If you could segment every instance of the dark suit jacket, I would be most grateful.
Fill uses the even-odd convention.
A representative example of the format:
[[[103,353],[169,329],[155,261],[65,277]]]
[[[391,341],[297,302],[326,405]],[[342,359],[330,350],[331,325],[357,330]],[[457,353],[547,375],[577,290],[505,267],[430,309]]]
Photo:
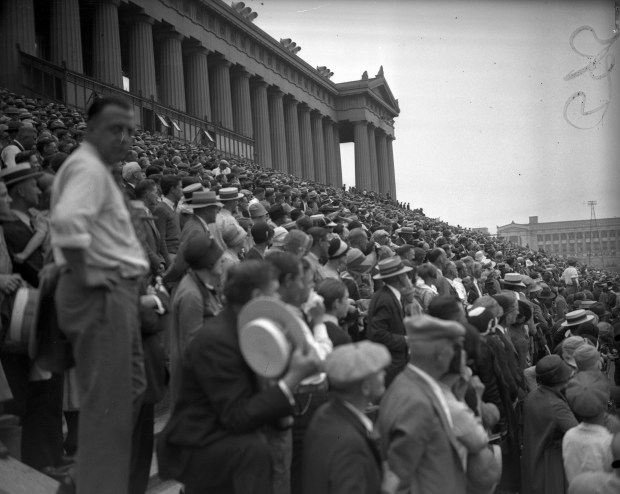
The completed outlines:
[[[211,237],[210,233],[205,227],[200,219],[193,215],[189,215],[181,232],[179,250],[172,264],[163,277],[164,281],[169,284],[179,282],[189,267],[184,259],[184,250],[188,242],[197,235],[206,235],[207,237]]]
[[[315,413],[305,435],[303,453],[303,494],[342,494],[346,493],[367,494],[379,494],[382,476],[380,454],[378,447],[361,422],[339,399],[335,399],[320,407]]]
[[[403,321],[405,314],[402,306],[389,287],[385,285],[374,294],[371,300],[368,312],[368,336],[370,340],[382,344],[388,348],[393,360],[386,370],[385,382],[387,387],[406,364],[408,359],[408,349],[405,337],[406,332]]]
[[[408,366],[397,378],[382,398],[379,414],[378,425],[381,438],[382,450],[390,468],[400,479],[397,494],[423,493],[428,494],[466,494],[467,479],[457,452],[457,439],[438,400],[425,380]]]
[[[439,295],[446,295],[458,297],[457,293],[453,286],[451,285],[447,279],[438,272],[437,282],[436,280],[435,285],[437,289]]]
[[[160,203],[154,208],[153,213],[155,220],[155,224],[161,236],[164,240],[166,244],[167,251],[172,254],[176,254],[179,248],[181,231],[179,215],[174,211],[165,203]]]
[[[171,416],[158,441],[158,451],[159,473],[162,478],[181,478],[194,451],[207,448],[217,448],[231,438],[240,439],[251,434],[256,434],[263,425],[276,425],[278,419],[292,414],[292,408],[287,397],[278,386],[261,389],[254,373],[248,366],[242,356],[239,346],[237,327],[237,314],[228,306],[200,330],[189,347],[183,362],[182,377],[178,398],[174,405]],[[230,471],[226,457],[221,457],[221,464],[204,465],[206,472]]]
[[[13,260],[15,254],[22,252],[35,232],[29,228],[19,218],[15,217],[11,220],[7,220],[2,223],[6,243],[9,254]],[[13,262],[13,272],[21,275],[25,281],[34,287],[38,287],[39,283],[38,274],[43,265],[43,255],[40,247],[22,264]]]
[[[339,325],[335,324],[331,321],[326,321],[325,324],[327,331],[329,337],[334,347],[352,342],[351,336],[343,329]]]

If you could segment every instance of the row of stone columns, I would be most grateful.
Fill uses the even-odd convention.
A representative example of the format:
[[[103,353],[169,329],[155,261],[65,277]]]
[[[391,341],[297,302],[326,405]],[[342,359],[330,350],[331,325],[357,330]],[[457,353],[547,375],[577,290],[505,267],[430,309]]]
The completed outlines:
[[[355,163],[355,175],[356,187],[363,189],[378,191],[383,194],[388,193],[394,198],[396,194],[392,140],[394,139],[367,121],[356,121],[354,125]]]

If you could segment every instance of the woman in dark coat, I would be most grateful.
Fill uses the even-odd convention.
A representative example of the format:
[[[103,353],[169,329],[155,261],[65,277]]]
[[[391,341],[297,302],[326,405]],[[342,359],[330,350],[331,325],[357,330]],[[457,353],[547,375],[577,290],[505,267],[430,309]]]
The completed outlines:
[[[562,458],[562,440],[566,431],[578,424],[562,392],[572,374],[572,370],[556,355],[550,355],[542,358],[536,365],[536,376],[538,383],[538,388],[530,393],[525,402],[524,413],[524,428],[522,458],[523,475],[522,480],[523,494],[564,494],[568,487],[565,477]]]

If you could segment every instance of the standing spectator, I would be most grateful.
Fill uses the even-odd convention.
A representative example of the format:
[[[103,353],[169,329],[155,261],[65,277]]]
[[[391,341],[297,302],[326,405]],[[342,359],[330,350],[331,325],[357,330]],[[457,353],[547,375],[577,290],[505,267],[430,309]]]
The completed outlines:
[[[164,175],[161,180],[160,185],[163,195],[162,199],[153,210],[153,214],[155,218],[155,223],[161,235],[165,242],[167,250],[171,260],[173,260],[179,249],[180,237],[181,230],[179,217],[176,208],[178,202],[183,196],[180,178],[174,175]]]
[[[447,402],[438,382],[448,371],[456,352],[460,352],[465,332],[461,324],[453,321],[444,321],[425,315],[405,319],[411,359],[408,365],[388,389],[381,402],[378,421],[382,447],[390,471],[398,477],[398,493],[416,492],[434,494],[445,493],[462,494],[466,492],[467,478],[458,454],[458,442],[452,428],[452,421]]]
[[[125,155],[130,146],[134,125],[130,106],[126,101],[114,98],[102,98],[95,101],[88,110],[88,126],[83,144],[68,158],[55,180],[52,193],[51,237],[55,260],[62,268],[56,295],[56,305],[59,325],[72,344],[76,357],[76,369],[80,400],[79,439],[76,481],[80,493],[128,493],[133,417],[138,410],[140,398],[145,388],[145,381],[138,312],[139,280],[148,270],[148,263],[134,230],[122,194],[112,176],[111,167]]]
[[[445,276],[444,278],[443,271],[448,265],[450,261],[449,261],[445,251],[440,248],[436,248],[427,254],[429,262],[433,264],[438,270],[437,280],[435,284],[439,295],[447,295],[458,296],[456,291]]]
[[[333,398],[315,413],[305,437],[303,479],[303,492],[309,494],[321,493],[328,494],[345,493],[374,494],[380,492],[382,476],[381,458],[377,445],[373,440],[373,423],[365,414],[368,404],[378,402],[385,390],[384,379],[384,368],[391,362],[390,353],[381,345],[365,341],[355,344],[346,344],[334,350],[326,359],[325,367]],[[334,280],[324,280],[328,284]]]
[[[404,266],[398,255],[378,262],[379,273],[372,278],[384,281],[384,286],[373,295],[368,311],[368,335],[370,340],[385,345],[390,352],[392,359],[391,363],[386,370],[386,386],[389,386],[396,376],[406,365],[408,352],[406,331],[403,322],[405,314],[401,300],[403,291],[411,290],[412,286],[407,274],[413,268]]]
[[[571,370],[558,355],[551,355],[542,358],[536,365],[536,378],[540,386],[529,394],[525,402],[523,421],[523,447],[522,454],[523,476],[522,485],[524,494],[554,494],[566,492],[567,488],[563,466],[561,441],[567,431],[578,424],[562,392],[571,377]]]
[[[563,272],[561,277],[564,282],[566,286],[566,290],[568,295],[578,293],[580,284],[579,281],[579,273],[576,267],[577,263],[577,259],[572,258],[568,260],[568,266]]]
[[[562,441],[562,455],[567,481],[569,485],[577,475],[590,471],[594,472],[599,471],[611,472],[613,460],[611,446],[613,435],[605,426],[605,417],[610,393],[609,385],[601,371],[593,370],[591,371],[578,372],[576,376],[569,381],[566,392],[566,397],[571,408],[576,417],[581,422],[577,426],[567,431]]]
[[[250,231],[255,245],[246,253],[245,260],[263,260],[265,253],[269,247],[273,238],[274,233],[274,229],[265,222],[257,222],[252,226]]]
[[[345,329],[340,325],[339,320],[343,319],[347,316],[349,308],[349,293],[345,284],[339,279],[330,278],[324,280],[317,285],[317,293],[322,297],[325,308],[324,320],[329,338],[332,342],[334,347],[351,342],[351,338]]]
[[[131,200],[136,200],[135,188],[138,183],[146,178],[145,173],[137,162],[133,161],[125,164],[122,168],[122,185],[128,198]]]

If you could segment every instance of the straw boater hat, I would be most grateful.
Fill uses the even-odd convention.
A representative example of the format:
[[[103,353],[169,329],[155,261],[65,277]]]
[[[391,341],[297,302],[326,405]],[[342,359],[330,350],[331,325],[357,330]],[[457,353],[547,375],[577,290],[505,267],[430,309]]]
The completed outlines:
[[[239,190],[234,187],[226,187],[228,188],[223,188],[219,190],[219,196],[216,198],[220,201],[226,201],[237,200],[245,196],[237,191]]]
[[[285,373],[293,348],[304,348],[307,344],[304,329],[304,322],[294,311],[285,304],[274,298],[266,297],[257,297],[245,305],[239,315],[238,321],[239,335],[239,341],[241,352],[248,365],[259,375],[266,378],[278,378]]]
[[[15,166],[6,168],[0,172],[0,179],[8,186],[33,178],[37,178],[41,176],[41,172],[38,172],[32,169],[29,163],[20,163]]]
[[[377,275],[373,276],[373,279],[379,280],[380,279],[384,279],[396,276],[413,270],[413,268],[404,265],[401,258],[398,256],[394,256],[381,260],[377,265],[379,272]]]
[[[588,315],[584,309],[580,309],[574,311],[568,312],[565,317],[567,319],[560,325],[563,327],[571,327],[578,326],[583,323],[594,320],[594,315]]]
[[[527,286],[523,283],[522,278],[521,274],[516,273],[506,273],[506,274],[503,280],[505,286],[516,286],[525,288]]]

